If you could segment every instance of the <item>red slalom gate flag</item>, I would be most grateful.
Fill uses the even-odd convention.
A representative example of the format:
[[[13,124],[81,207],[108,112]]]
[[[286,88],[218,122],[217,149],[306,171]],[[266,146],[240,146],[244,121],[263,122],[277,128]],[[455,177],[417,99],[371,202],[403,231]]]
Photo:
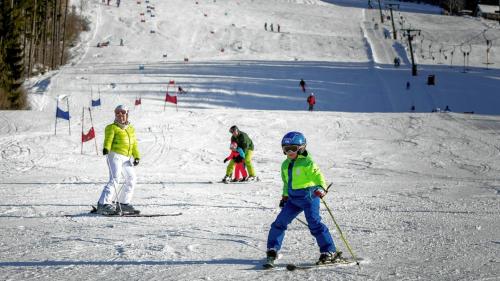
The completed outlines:
[[[91,127],[91,128],[87,134],[84,134],[82,131],[82,143],[90,140],[94,138],[95,138],[95,132],[93,127]]]
[[[135,105],[138,106],[136,105],[141,105],[141,98],[135,100]]]
[[[166,96],[165,101],[168,102],[172,103],[177,104],[177,96],[170,96],[167,92]]]
[[[171,85],[175,84],[175,81],[174,80],[170,80],[169,83]]]

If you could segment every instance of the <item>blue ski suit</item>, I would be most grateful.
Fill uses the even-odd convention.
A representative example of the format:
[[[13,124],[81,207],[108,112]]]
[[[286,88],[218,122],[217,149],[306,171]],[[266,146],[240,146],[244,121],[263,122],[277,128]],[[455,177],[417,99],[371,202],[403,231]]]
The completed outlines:
[[[336,248],[332,237],[327,227],[321,222],[320,209],[320,198],[314,195],[314,191],[325,186],[324,178],[321,172],[317,166],[307,154],[307,151],[305,151],[294,160],[286,159],[282,164],[283,196],[288,196],[288,199],[275,220],[272,224],[268,235],[267,248],[280,251],[287,227],[303,210],[311,233],[315,238],[321,252],[335,252]],[[298,180],[294,183],[295,178]]]

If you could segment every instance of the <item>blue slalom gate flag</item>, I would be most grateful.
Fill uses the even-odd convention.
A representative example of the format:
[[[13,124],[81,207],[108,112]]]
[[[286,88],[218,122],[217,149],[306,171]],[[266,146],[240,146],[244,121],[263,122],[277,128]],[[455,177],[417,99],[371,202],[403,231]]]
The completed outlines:
[[[92,102],[92,107],[101,106],[101,102],[100,98],[94,101],[93,99]]]
[[[66,111],[68,112],[62,110],[58,107],[57,106],[56,117],[57,118],[62,118],[60,119],[70,120],[70,118],[69,111]]]

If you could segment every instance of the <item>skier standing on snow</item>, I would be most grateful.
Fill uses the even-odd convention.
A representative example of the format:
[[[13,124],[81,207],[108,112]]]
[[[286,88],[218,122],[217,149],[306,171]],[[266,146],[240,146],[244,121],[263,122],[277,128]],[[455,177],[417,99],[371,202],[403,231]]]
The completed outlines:
[[[306,84],[304,80],[302,78],[300,82],[299,83],[299,84],[301,88],[304,93],[306,92]]]
[[[287,157],[281,167],[281,175],[283,183],[282,198],[279,205],[282,208],[275,221],[271,224],[271,228],[268,235],[267,246],[267,262],[264,266],[268,268],[274,267],[274,262],[281,248],[287,227],[303,210],[311,233],[316,239],[320,251],[320,255],[318,263],[324,263],[333,262],[340,257],[341,252],[336,252],[336,248],[332,237],[326,225],[321,222],[320,211],[320,200],[326,193],[324,189],[326,185],[324,177],[319,168],[313,161],[306,150],[306,138],[301,132],[289,132],[283,137],[281,142],[283,152]]]
[[[235,168],[234,177],[231,181],[232,182],[237,182],[244,181],[246,180],[248,176],[247,172],[245,168],[244,159],[245,161],[245,155],[244,151],[240,148],[236,142],[232,142],[230,146],[231,154],[226,158],[225,158],[223,162],[225,163],[230,160],[234,160],[235,164]]]
[[[307,102],[309,106],[309,111],[313,111],[314,106],[316,102],[315,98],[314,93],[310,92],[312,93],[308,96],[307,101]]]
[[[244,132],[240,131],[236,125],[234,125],[228,130],[232,135],[231,142],[236,142],[238,146],[244,151],[245,157],[245,164],[247,168],[248,172],[248,176],[247,180],[252,181],[257,180],[254,169],[252,163],[252,159],[254,147],[253,143],[249,136]],[[231,160],[228,165],[226,169],[226,174],[222,180],[224,182],[230,181],[234,168],[234,160]]]
[[[115,108],[115,119],[113,123],[106,126],[105,133],[103,153],[106,157],[110,177],[102,192],[98,202],[97,213],[107,215],[117,214],[120,210],[123,214],[140,213],[130,203],[137,178],[134,169],[139,163],[140,156],[134,127],[128,122],[128,115],[129,111],[126,106],[120,105]],[[125,183],[121,191],[118,187],[122,172],[125,174]],[[116,207],[114,202],[115,196],[117,196]],[[116,191],[119,194],[115,195]]]

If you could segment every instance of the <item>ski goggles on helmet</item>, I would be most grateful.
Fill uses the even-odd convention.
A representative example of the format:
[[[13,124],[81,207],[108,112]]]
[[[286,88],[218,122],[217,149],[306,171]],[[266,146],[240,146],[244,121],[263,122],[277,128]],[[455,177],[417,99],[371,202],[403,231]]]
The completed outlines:
[[[282,146],[282,148],[284,153],[293,152],[295,153],[298,152],[301,147],[302,146],[294,145],[286,145]]]

